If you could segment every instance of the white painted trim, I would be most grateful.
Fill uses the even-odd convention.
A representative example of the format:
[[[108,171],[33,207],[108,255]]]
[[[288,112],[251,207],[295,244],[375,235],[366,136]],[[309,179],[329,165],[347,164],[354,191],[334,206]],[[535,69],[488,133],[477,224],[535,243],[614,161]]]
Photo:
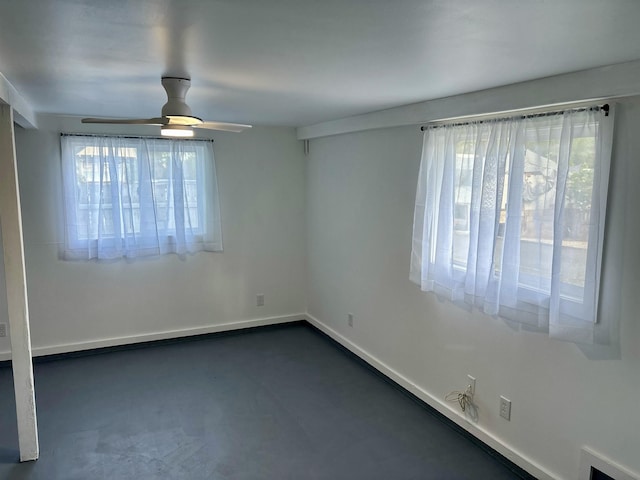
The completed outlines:
[[[15,145],[13,111],[11,105],[0,105],[0,213],[5,277],[6,281],[7,312],[9,321],[10,343],[13,354],[12,364],[18,435],[20,461],[36,460],[39,455],[39,449],[33,373],[25,260],[21,209]]]
[[[609,99],[640,95],[640,60],[629,62],[538,79],[464,94],[456,95],[325,122],[297,129],[297,139],[302,140],[373,129],[422,124],[443,119],[506,112],[545,106],[552,106],[594,99]]]
[[[583,446],[581,450],[579,473],[578,480],[591,480],[591,467],[594,467],[603,473],[617,480],[640,480],[640,474],[635,473],[598,453],[588,447]]]
[[[65,344],[48,346],[34,347],[33,352],[34,357],[102,348],[106,347],[126,345],[151,341],[185,337],[218,332],[222,332],[255,327],[273,325],[292,322],[307,319],[304,313],[290,315],[267,317],[242,321],[191,328],[166,331],[122,337],[118,337]],[[0,361],[11,360],[11,352],[0,352]]]
[[[19,93],[0,71],[0,104],[4,103],[12,106],[14,113],[14,121],[23,128],[37,128],[36,117],[34,111],[30,105]]]
[[[351,341],[307,312],[305,319],[312,325],[325,333],[380,372],[407,390],[481,441],[532,475],[541,480],[553,480],[561,477],[551,473],[519,451],[509,446],[493,434],[460,414],[442,400],[434,396]]]

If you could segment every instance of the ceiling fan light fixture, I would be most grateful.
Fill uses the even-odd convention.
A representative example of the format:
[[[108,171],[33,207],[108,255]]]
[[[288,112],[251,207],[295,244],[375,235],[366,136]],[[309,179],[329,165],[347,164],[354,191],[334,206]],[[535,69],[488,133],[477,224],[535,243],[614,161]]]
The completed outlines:
[[[189,126],[179,125],[169,125],[161,127],[161,135],[169,137],[193,137],[194,133],[193,129]]]

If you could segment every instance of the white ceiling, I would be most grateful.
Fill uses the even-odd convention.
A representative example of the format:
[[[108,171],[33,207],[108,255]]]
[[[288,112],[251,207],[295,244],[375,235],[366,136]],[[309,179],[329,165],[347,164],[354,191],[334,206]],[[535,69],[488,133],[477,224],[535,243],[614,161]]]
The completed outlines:
[[[167,0],[0,0],[0,70],[37,112],[95,116],[149,117],[158,115],[165,98],[160,82],[161,75],[191,76],[193,85],[187,99],[195,114],[206,119],[266,125],[301,126],[385,108],[640,58],[640,0]]]

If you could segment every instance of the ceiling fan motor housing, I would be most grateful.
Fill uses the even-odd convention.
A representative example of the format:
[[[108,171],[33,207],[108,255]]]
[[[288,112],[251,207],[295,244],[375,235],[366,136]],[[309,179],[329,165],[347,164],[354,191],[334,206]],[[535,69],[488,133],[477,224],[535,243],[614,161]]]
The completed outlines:
[[[167,93],[168,101],[163,105],[161,113],[163,117],[168,116],[176,116],[193,117],[190,107],[186,104],[185,100],[186,94],[190,87],[190,80],[185,78],[163,77],[161,80],[162,85]]]

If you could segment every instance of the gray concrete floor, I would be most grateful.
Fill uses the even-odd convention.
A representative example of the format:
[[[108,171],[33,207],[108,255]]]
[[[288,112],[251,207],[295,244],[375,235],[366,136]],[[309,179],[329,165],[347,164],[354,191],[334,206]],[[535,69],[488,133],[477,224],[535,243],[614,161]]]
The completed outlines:
[[[36,396],[40,438],[40,460],[18,464],[17,437],[11,371],[9,367],[0,367],[0,479],[136,479],[466,479],[503,479],[520,478],[516,473],[426,409],[304,323],[279,328],[261,329],[233,335],[212,336],[195,340],[58,360],[35,364]]]

